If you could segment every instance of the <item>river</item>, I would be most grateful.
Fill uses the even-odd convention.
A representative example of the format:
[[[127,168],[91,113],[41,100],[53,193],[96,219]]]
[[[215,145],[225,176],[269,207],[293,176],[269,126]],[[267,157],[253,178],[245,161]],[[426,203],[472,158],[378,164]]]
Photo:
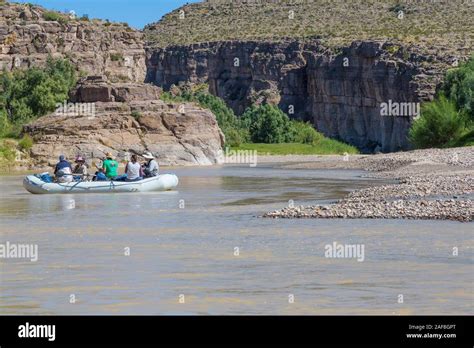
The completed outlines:
[[[334,170],[286,170],[275,164],[266,164],[253,168],[242,166],[165,168],[164,172],[175,172],[180,178],[179,188],[173,192],[138,194],[58,195],[31,195],[22,188],[20,176],[0,176],[0,242],[34,244],[38,246],[38,261],[0,257],[0,314],[335,314],[472,314],[474,301],[472,224],[443,221],[370,220],[276,220],[259,218],[263,213],[284,207],[292,200],[295,205],[332,202],[354,189],[385,183],[379,180],[363,178],[360,171]],[[325,247],[334,243],[364,246],[364,259],[325,257]]]

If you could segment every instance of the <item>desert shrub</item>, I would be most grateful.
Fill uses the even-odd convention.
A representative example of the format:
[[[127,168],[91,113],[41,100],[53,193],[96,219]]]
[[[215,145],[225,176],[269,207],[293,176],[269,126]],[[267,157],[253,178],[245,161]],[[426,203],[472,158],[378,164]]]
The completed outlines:
[[[0,110],[0,138],[6,137],[11,131],[11,125],[6,114],[3,110]]]
[[[415,120],[410,130],[409,135],[410,141],[418,148],[445,147],[449,147],[449,144],[454,143],[465,133],[465,116],[462,112],[458,111],[454,102],[441,95],[435,100],[422,105],[421,116]]]
[[[51,11],[47,11],[43,13],[43,19],[47,21],[56,21],[62,24],[66,24],[68,22],[69,18],[66,16],[57,12]]]
[[[474,55],[469,61],[459,66],[459,68],[452,69],[447,72],[445,80],[435,100],[422,105],[421,117],[415,120],[410,130],[409,137],[413,145],[418,148],[439,147],[467,146],[473,144],[474,124]]]
[[[13,165],[16,159],[16,148],[15,143],[14,143],[9,140],[0,140],[0,170],[2,170],[7,169]]]
[[[120,53],[111,53],[110,56],[111,61],[123,61],[123,55]]]
[[[18,146],[20,150],[23,150],[28,151],[32,148],[33,144],[34,143],[32,138],[27,134],[26,133],[18,143]]]
[[[319,143],[324,137],[323,135],[316,131],[314,127],[309,123],[298,121],[291,121],[291,137],[292,142],[306,144],[315,145]]]
[[[131,112],[131,116],[136,120],[138,121],[141,117],[142,116],[140,112],[136,110],[135,110]]]

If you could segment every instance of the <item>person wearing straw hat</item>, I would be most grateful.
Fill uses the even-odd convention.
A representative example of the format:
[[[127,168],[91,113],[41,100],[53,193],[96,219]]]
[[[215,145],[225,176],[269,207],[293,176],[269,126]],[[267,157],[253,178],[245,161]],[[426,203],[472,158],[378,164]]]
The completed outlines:
[[[113,179],[118,176],[118,169],[119,165],[117,161],[115,160],[113,155],[109,152],[106,153],[106,158],[103,162],[103,172],[108,179]]]
[[[159,166],[155,158],[151,152],[147,152],[142,155],[142,157],[146,159],[147,161],[143,166],[143,170],[146,178],[158,176],[159,172]]]

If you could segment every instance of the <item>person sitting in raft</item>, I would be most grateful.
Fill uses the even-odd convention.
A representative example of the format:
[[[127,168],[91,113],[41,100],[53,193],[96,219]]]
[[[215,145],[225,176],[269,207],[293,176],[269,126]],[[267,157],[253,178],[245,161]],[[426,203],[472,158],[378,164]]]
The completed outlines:
[[[76,180],[81,180],[85,177],[88,176],[88,168],[83,157],[79,155],[78,157],[77,155],[75,162],[76,164],[73,170],[74,178]]]
[[[118,163],[110,152],[106,153],[106,158],[103,162],[103,166],[102,168],[103,172],[108,179],[112,180],[118,176],[118,169],[119,165]]]
[[[56,164],[54,174],[58,183],[66,183],[71,182],[73,181],[72,170],[71,164],[67,161],[64,155],[60,155],[59,158],[59,162]]]
[[[138,181],[143,179],[142,168],[139,162],[138,163],[138,158],[136,154],[131,155],[131,161],[127,163],[125,170],[126,177],[127,175],[126,181],[130,182],[134,181]]]
[[[158,176],[159,172],[159,167],[157,162],[155,158],[151,152],[147,152],[141,156],[147,160],[147,162],[143,164],[143,169],[145,176],[145,178],[148,178]]]

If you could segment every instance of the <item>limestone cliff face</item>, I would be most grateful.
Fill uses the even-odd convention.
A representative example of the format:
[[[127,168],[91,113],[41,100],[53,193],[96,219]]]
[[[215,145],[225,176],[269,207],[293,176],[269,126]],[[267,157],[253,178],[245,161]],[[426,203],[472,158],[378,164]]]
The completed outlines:
[[[139,31],[130,28],[126,25],[98,20],[85,20],[71,19],[63,14],[61,22],[44,19],[46,10],[38,6],[32,6],[21,4],[7,3],[0,5],[0,69],[22,68],[43,65],[49,55],[55,58],[60,57],[68,57],[84,75],[107,75],[110,80],[118,82],[122,81],[143,82],[146,70],[143,34]]]
[[[190,103],[179,104],[167,103],[159,100],[160,88],[138,82],[134,84],[113,84],[106,81],[104,77],[92,76],[82,80],[71,94],[71,101],[83,106],[79,109],[68,108],[67,104],[60,112],[45,116],[24,127],[24,131],[32,136],[35,141],[30,155],[38,166],[54,164],[61,153],[71,159],[80,154],[90,160],[103,158],[105,153],[112,152],[120,160],[127,160],[132,153],[141,154],[146,151],[150,151],[156,155],[160,165],[207,165],[218,163],[222,157],[223,135],[217,124],[215,117],[211,112]]]
[[[126,160],[130,154],[150,151],[156,154],[160,165],[208,165],[221,161],[224,137],[218,126],[214,115],[209,111],[188,103],[181,105],[160,101],[161,88],[143,83],[146,75],[145,45],[142,32],[130,28],[126,25],[99,20],[73,19],[64,14],[49,12],[39,6],[8,3],[0,3],[0,69],[12,70],[44,65],[49,56],[68,58],[82,75],[86,75],[72,92],[64,110],[43,117],[24,127],[24,131],[33,137],[34,143],[29,155],[36,166],[53,165],[61,153],[71,159],[80,154],[91,160],[103,159],[105,152],[112,152],[121,160]],[[69,109],[69,103],[75,103],[73,109]]]
[[[442,76],[444,70],[430,68],[439,63],[435,57],[425,57],[386,42],[355,42],[337,52],[327,49],[317,40],[304,43],[297,40],[285,40],[278,42],[234,41],[196,44],[187,46],[170,46],[166,48],[149,48],[147,56],[147,81],[166,88],[181,82],[209,83],[211,93],[223,98],[236,113],[240,114],[252,103],[270,102],[277,105],[291,117],[310,121],[320,131],[329,136],[352,144],[367,152],[378,151],[388,152],[409,149],[407,133],[414,115],[410,116],[381,116],[381,104],[391,102],[402,103],[417,102],[431,99]]]

